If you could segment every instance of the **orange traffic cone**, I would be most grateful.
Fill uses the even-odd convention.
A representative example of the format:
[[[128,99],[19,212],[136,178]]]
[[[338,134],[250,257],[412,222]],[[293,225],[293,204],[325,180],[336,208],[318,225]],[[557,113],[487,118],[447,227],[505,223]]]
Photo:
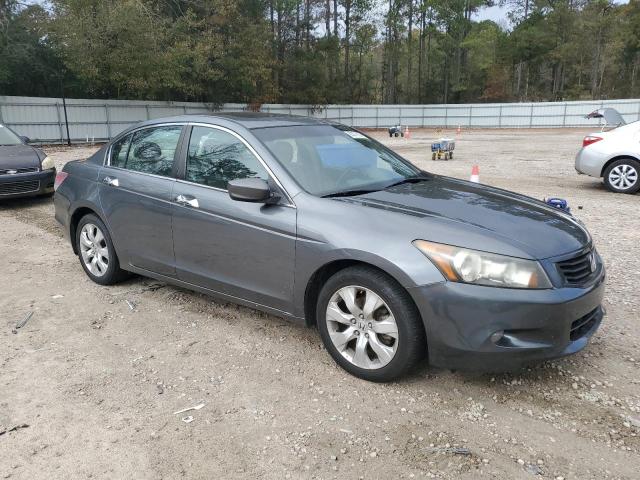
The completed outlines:
[[[457,134],[460,134],[461,132],[461,125],[458,125],[457,130]]]
[[[411,138],[411,134],[408,126],[407,124],[405,131],[404,136],[406,139],[410,139]]]
[[[471,177],[470,176],[470,181],[476,183],[480,183],[479,173],[479,169],[478,165],[474,165],[472,168]]]

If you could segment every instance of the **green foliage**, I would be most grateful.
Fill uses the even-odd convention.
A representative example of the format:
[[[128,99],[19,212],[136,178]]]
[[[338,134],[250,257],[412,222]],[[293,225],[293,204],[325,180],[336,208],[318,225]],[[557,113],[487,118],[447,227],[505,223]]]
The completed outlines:
[[[59,96],[63,87],[66,95],[82,97],[205,101],[209,103],[244,102],[257,106],[265,102],[302,103],[320,106],[330,103],[416,103],[539,100],[640,97],[640,0],[621,5],[608,0],[499,0],[508,7],[508,22],[477,21],[476,14],[496,2],[489,0],[54,0],[29,4],[15,0],[0,0],[0,94]]]

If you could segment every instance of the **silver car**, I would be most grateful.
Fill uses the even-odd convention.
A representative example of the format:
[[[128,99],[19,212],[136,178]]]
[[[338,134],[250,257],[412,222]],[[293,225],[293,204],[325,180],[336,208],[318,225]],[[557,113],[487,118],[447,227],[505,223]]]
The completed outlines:
[[[427,355],[431,365],[488,370],[512,369],[531,362],[573,354],[583,348],[602,322],[605,269],[588,232],[575,218],[536,200],[512,192],[424,172],[368,136],[343,125],[299,117],[250,114],[184,116],[145,122],[124,132],[87,160],[67,163],[60,175],[54,200],[56,216],[88,276],[98,284],[110,285],[132,272],[205,293],[317,327],[327,350],[339,365],[354,375],[373,381],[388,381],[404,373]]]
[[[575,163],[575,169],[580,173],[603,179],[604,183],[609,190],[616,193],[636,193],[640,188],[640,121],[616,127],[612,130],[588,134],[583,140],[583,146],[576,156]]]

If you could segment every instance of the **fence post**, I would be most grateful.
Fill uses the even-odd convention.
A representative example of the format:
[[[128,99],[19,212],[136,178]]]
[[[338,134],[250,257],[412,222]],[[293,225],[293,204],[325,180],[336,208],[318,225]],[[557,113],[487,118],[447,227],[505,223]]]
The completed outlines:
[[[150,111],[149,106],[148,104],[145,104],[145,108],[146,112],[147,120],[149,120],[151,119],[150,115]]]
[[[499,107],[498,125],[499,128],[502,128],[502,122],[503,106],[501,103]]]
[[[529,128],[532,128],[533,113],[534,107],[534,105],[533,102],[530,106],[530,113],[529,124]]]
[[[567,109],[567,102],[564,102],[563,119],[563,127],[566,127],[566,123]]]
[[[108,104],[104,104],[105,111],[106,123],[108,139],[109,141],[112,137],[112,133],[110,119],[109,107]]]
[[[448,105],[446,104],[444,104],[445,114],[445,122],[444,127],[445,129],[448,128]]]
[[[3,121],[2,108],[3,104],[1,102],[0,105],[0,123],[4,123]]]
[[[376,105],[375,107],[376,119],[375,126],[376,128],[380,128],[379,121],[379,106]],[[640,116],[640,113],[639,114]]]
[[[469,115],[468,128],[470,128],[472,123],[472,119],[473,105],[471,104],[469,108]]]
[[[71,142],[69,130],[68,114],[67,113],[66,100],[64,96],[62,98],[63,103],[64,119],[66,128],[67,138],[67,145],[71,147]]]
[[[60,142],[62,145],[64,142],[64,137],[62,123],[61,115],[60,110],[60,106],[58,102],[55,103],[58,123],[59,128]]]

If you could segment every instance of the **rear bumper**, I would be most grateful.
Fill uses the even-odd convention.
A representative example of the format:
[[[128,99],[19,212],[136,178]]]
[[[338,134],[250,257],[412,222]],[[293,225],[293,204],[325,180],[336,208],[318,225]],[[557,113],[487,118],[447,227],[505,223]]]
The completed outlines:
[[[427,334],[429,360],[432,365],[455,369],[489,371],[493,372],[514,370],[532,363],[570,355],[577,352],[586,346],[590,338],[600,325],[604,314],[601,304],[604,293],[604,270],[599,278],[589,288],[559,288],[547,290],[517,290],[478,286],[449,282],[408,289],[422,314]]]
[[[31,197],[53,193],[54,189],[54,184],[56,173],[56,169],[52,169],[44,171],[11,175],[0,175],[0,200],[10,198]]]
[[[61,226],[63,231],[64,236],[67,241],[71,241],[70,236],[70,201],[58,190],[55,194],[53,199],[54,207],[54,214],[55,218]]]
[[[599,178],[602,176],[602,172],[604,165],[606,162],[606,157],[594,149],[587,147],[581,149],[577,154],[575,160],[575,170],[579,173]]]

